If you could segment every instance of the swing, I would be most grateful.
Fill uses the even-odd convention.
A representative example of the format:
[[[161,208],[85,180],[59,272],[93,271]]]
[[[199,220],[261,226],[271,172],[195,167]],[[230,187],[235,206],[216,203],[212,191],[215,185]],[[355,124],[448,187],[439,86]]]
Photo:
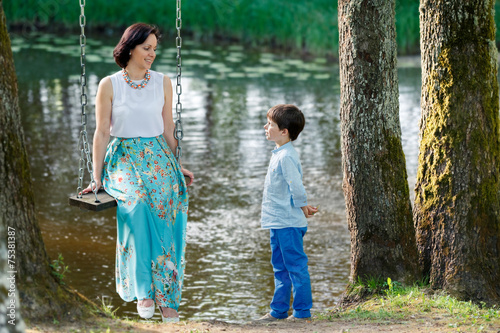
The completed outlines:
[[[100,211],[117,206],[116,200],[108,194],[102,189],[95,189],[96,183],[93,176],[93,167],[87,135],[87,120],[86,107],[87,103],[86,86],[87,81],[85,69],[86,61],[85,49],[86,45],[86,37],[84,31],[86,20],[84,10],[85,4],[85,0],[80,0],[80,5],[81,11],[79,19],[81,30],[80,39],[81,55],[80,59],[81,67],[81,75],[80,79],[81,89],[81,127],[78,146],[80,150],[80,155],[78,177],[78,186],[75,195],[69,197],[69,205],[92,211]],[[176,92],[177,96],[176,111],[176,116],[174,136],[178,143],[176,149],[175,156],[179,163],[182,153],[181,141],[183,138],[183,133],[181,117],[182,109],[182,105],[180,99],[182,93],[181,78],[181,54],[182,40],[180,33],[182,24],[181,15],[181,0],[176,0],[176,28],[177,32],[176,43],[177,53]],[[90,184],[93,189],[93,193],[82,194],[83,188],[83,181],[85,164],[90,176]],[[186,182],[189,182],[189,177],[186,176]]]

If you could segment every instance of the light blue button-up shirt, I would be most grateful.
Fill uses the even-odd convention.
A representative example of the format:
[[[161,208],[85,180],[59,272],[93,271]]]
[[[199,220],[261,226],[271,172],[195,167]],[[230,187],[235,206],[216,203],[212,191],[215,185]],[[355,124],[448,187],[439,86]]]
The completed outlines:
[[[301,208],[300,207],[307,206],[307,201],[306,192],[302,182],[302,169],[298,154],[290,141],[284,145],[272,151],[272,155],[265,180],[262,205],[261,220],[261,227],[264,229],[280,229],[290,227],[307,227],[307,220]]]

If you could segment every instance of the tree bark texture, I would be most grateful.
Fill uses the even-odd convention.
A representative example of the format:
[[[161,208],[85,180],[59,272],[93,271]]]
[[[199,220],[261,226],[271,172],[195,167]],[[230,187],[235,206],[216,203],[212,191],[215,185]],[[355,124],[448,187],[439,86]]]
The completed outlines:
[[[8,269],[15,271],[15,283],[20,299],[22,310],[22,314],[25,319],[42,320],[49,320],[82,314],[81,304],[73,294],[55,280],[36,217],[30,170],[21,124],[18,100],[17,82],[10,40],[7,30],[5,17],[1,0],[0,1],[0,155],[0,222],[2,230],[15,230],[15,269]],[[5,246],[7,241],[7,234],[2,232],[0,247]]]
[[[395,38],[395,2],[383,0],[339,0],[340,61],[341,105],[340,111],[342,143],[343,184],[348,224],[351,235],[351,283],[371,277],[389,278],[402,282],[408,283],[420,278],[417,262],[417,255],[404,153],[402,149],[399,111],[396,43]]]
[[[15,194],[11,192],[15,187],[16,192],[24,192],[28,190],[19,181],[18,177],[12,177],[19,171],[23,176],[23,170],[18,165],[23,163],[22,157],[7,161],[8,158],[24,147],[20,146],[20,140],[14,137],[21,135],[19,125],[14,129],[12,125],[20,122],[19,118],[17,94],[17,85],[10,42],[6,27],[6,21],[2,1],[0,0],[0,232],[0,261],[1,265],[0,278],[1,283],[0,292],[0,327],[4,327],[10,332],[24,332],[24,323],[20,311],[18,283],[19,273],[17,263],[17,244],[19,239],[15,222],[19,215],[23,215],[16,206],[24,205],[29,198],[20,202],[13,203]],[[29,178],[27,185],[30,185]]]
[[[419,261],[434,288],[444,289],[460,299],[491,303],[500,301],[500,175],[499,88],[497,78],[497,51],[495,43],[494,0],[421,0],[420,7],[421,33],[422,79],[419,166],[417,176],[414,217],[420,256]]]

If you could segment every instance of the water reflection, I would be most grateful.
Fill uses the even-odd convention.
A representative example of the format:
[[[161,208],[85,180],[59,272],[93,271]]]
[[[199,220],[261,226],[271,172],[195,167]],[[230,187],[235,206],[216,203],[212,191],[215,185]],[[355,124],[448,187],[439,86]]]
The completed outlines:
[[[185,133],[183,164],[197,174],[195,184],[190,189],[190,215],[188,229],[187,268],[180,315],[188,319],[218,319],[236,322],[258,316],[266,311],[272,296],[273,284],[268,232],[259,229],[260,204],[263,184],[272,144],[266,141],[263,130],[267,109],[273,105],[284,102],[297,104],[305,113],[307,125],[295,145],[302,157],[304,179],[311,203],[321,205],[321,212],[311,221],[305,241],[306,252],[309,256],[315,311],[331,307],[345,287],[349,273],[349,234],[346,225],[342,190],[339,124],[339,89],[338,66],[327,65],[324,59],[307,62],[274,54],[249,52],[238,46],[208,46],[185,42],[183,54],[183,116]],[[66,282],[93,300],[109,296],[119,315],[135,316],[135,304],[124,304],[115,293],[114,279],[115,231],[114,209],[99,213],[81,211],[67,205],[67,197],[76,190],[78,158],[77,145],[80,122],[79,49],[74,37],[66,38],[51,36],[29,40],[13,36],[13,47],[19,83],[20,103],[34,181],[38,215],[47,248],[52,258],[62,253],[71,270]],[[402,128],[410,182],[415,178],[416,168],[420,70],[415,68],[400,69]],[[94,98],[98,83],[101,78],[118,70],[111,57],[113,44],[118,38],[88,37],[87,55],[89,134],[94,132]],[[154,68],[174,78],[176,48],[163,45]]]

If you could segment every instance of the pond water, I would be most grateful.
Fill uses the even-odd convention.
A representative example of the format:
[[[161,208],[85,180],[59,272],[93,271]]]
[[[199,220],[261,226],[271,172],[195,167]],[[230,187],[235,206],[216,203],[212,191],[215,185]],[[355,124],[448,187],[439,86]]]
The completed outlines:
[[[308,255],[315,311],[332,308],[348,282],[350,263],[350,238],[346,222],[342,185],[339,115],[339,87],[338,66],[329,64],[323,59],[304,61],[281,54],[250,51],[239,45],[205,45],[184,40],[183,49],[182,94],[184,131],[183,150],[183,164],[195,173],[196,180],[190,188],[190,212],[187,234],[186,272],[180,313],[181,318],[198,320],[217,319],[236,323],[266,314],[273,292],[273,275],[270,263],[269,233],[259,228],[261,198],[264,180],[273,144],[265,139],[263,127],[268,108],[279,103],[293,103],[301,108],[306,118],[306,127],[294,145],[301,156],[304,173],[304,181],[311,204],[320,205],[320,212],[309,221],[309,229],[305,239],[305,248]],[[76,192],[79,155],[77,149],[80,121],[80,66],[78,36],[64,37],[47,35],[30,38],[13,35],[12,40],[19,87],[19,99],[34,183],[38,216],[48,254],[54,259],[61,253],[70,270],[65,279],[66,283],[96,302],[109,302],[119,315],[137,318],[134,303],[124,303],[115,292],[114,273],[116,222],[114,208],[97,214],[68,206],[68,196]],[[401,123],[411,189],[416,175],[418,141],[418,121],[420,114],[420,69],[415,64],[407,63],[399,69]],[[118,37],[92,36],[88,35],[87,59],[89,131],[91,138],[95,127],[94,98],[99,80],[119,69],[112,59],[112,51]],[[174,78],[176,61],[174,41],[163,40],[153,68]],[[160,319],[158,310],[154,319]]]

